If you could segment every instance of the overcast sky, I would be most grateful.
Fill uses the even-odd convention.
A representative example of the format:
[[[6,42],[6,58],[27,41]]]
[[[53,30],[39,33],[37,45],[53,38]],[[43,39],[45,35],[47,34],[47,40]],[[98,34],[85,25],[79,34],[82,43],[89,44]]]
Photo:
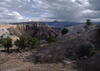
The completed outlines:
[[[9,22],[18,22],[35,21],[52,21],[57,20],[62,21],[79,22],[85,22],[87,18],[91,19],[94,22],[100,22],[100,0],[0,0],[0,22],[4,22],[2,23]]]

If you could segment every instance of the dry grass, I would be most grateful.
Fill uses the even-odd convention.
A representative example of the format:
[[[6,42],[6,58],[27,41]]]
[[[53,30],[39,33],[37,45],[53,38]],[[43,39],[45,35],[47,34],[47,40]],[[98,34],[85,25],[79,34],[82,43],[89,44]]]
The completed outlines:
[[[38,63],[36,64],[33,62],[28,60],[32,57],[29,55],[31,55],[33,51],[26,51],[28,52],[17,53],[13,52],[13,53],[8,54],[5,52],[0,52],[0,71],[75,71],[75,69],[73,69],[71,65],[68,65],[66,66],[59,62],[60,63],[49,63],[51,64],[47,63],[42,64]]]

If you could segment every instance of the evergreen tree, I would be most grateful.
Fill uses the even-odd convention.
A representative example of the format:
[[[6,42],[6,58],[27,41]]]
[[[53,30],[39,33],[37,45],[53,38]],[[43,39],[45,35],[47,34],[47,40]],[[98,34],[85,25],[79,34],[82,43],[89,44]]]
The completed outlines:
[[[4,47],[7,51],[9,54],[9,48],[12,47],[12,39],[9,37],[5,38],[3,38],[2,41],[1,41],[4,46]]]
[[[23,36],[19,36],[21,37],[15,41],[14,43],[17,47],[18,45],[18,50],[25,49],[27,46],[27,40],[26,36],[22,35]]]
[[[27,47],[31,49],[33,49],[35,47],[40,47],[40,45],[41,45],[39,40],[37,38],[33,38],[30,36],[26,37],[23,35],[21,36],[20,36],[19,40],[17,39],[14,43],[17,47],[18,45],[18,48],[19,52],[21,49],[25,49]]]
[[[66,34],[68,31],[68,29],[67,28],[63,28],[61,31],[62,35]]]
[[[89,25],[93,24],[92,23],[90,19],[87,19],[87,20],[86,24]]]

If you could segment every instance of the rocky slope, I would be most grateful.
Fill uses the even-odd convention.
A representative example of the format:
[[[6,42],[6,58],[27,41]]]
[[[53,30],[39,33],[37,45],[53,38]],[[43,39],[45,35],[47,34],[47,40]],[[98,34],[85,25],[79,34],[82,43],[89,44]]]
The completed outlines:
[[[100,24],[92,24],[89,26],[85,24],[81,24],[72,26],[67,27],[63,27],[68,29],[68,33],[63,36],[61,35],[61,32],[58,38],[64,37],[64,36],[69,35],[76,33],[80,33],[92,31],[99,27],[100,27]],[[89,27],[86,29],[85,26]],[[63,28],[62,27],[62,29],[63,29]]]
[[[56,37],[58,36],[58,33],[57,33],[53,30],[51,28],[48,24],[44,23],[30,23],[32,24],[28,23],[19,23],[21,24],[15,23],[17,24],[13,24],[17,26],[15,27],[11,27],[10,26],[9,31],[14,33],[15,35],[20,36],[23,34],[27,36],[30,36],[35,37],[41,40],[48,38],[51,34],[52,35]]]
[[[76,65],[77,69],[79,64],[79,71],[94,71],[97,69],[95,68],[99,68],[98,69],[97,71],[99,71],[100,70],[99,66],[97,67],[96,67],[92,68],[95,69],[93,70],[92,69],[91,67],[96,64],[97,61],[94,62],[92,66],[90,66],[91,64],[91,62],[88,63],[88,67],[87,66],[83,66],[87,64],[87,61],[88,61],[90,60],[85,61],[81,62],[83,61],[81,59],[79,63],[77,59],[79,54],[78,53],[78,49],[80,45],[86,42],[90,42],[94,44],[96,48],[96,50],[98,50],[99,52],[100,49],[98,49],[98,45],[96,43],[98,42],[100,44],[96,38],[95,37],[97,32],[94,30],[97,29],[99,26],[100,28],[100,24],[93,24],[89,26],[88,25],[88,30],[87,30],[84,28],[85,24],[80,24],[82,25],[79,25],[67,27],[65,27],[69,30],[67,34],[63,35],[64,36],[60,35],[57,39],[57,41],[41,48],[41,49],[36,52],[35,61],[36,62],[48,63],[48,62],[52,63],[50,62],[60,61],[66,63],[64,64],[68,64],[68,63],[72,65],[74,64],[70,62],[71,61],[72,61],[75,60],[77,64]],[[99,59],[94,59],[97,60]],[[90,68],[91,68],[91,69],[87,69]],[[70,61],[68,61],[69,59]],[[80,33],[77,33],[78,32]],[[39,61],[40,60],[42,61]],[[81,65],[82,64],[84,65]]]

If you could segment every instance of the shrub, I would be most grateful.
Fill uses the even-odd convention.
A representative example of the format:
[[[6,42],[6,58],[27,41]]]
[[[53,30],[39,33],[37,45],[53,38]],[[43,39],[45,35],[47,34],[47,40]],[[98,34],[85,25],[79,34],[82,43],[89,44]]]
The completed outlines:
[[[28,36],[27,39],[27,45],[28,47],[32,47],[32,43],[33,39],[31,36]]]
[[[67,28],[63,28],[61,31],[62,35],[66,34],[68,31],[68,29]]]
[[[80,34],[80,32],[76,32],[79,34]]]
[[[7,49],[7,50],[9,54],[9,48],[12,47],[12,39],[9,37],[1,39],[1,43],[3,44],[5,49]]]
[[[87,20],[86,24],[89,25],[93,24],[92,23],[90,19],[87,19]]]
[[[2,34],[1,39],[4,37]]]
[[[40,47],[41,43],[40,42],[37,38],[33,38],[29,36],[27,39],[27,47],[30,47],[32,49],[36,47]]]
[[[23,36],[20,36],[19,40],[17,39],[14,43],[17,47],[18,45],[18,50],[25,49],[27,46],[27,40],[26,36],[22,35]]]
[[[85,25],[84,27],[86,30],[87,31],[89,29],[88,26],[89,25]]]
[[[13,33],[10,33],[10,35],[13,35]]]
[[[45,40],[48,41],[50,43],[51,42],[55,42],[56,40],[56,39],[52,34],[50,37]]]
[[[0,39],[0,44],[2,44],[2,39]]]
[[[79,50],[79,54],[80,52],[81,57],[84,56],[88,56],[92,54],[92,53],[95,49],[95,46],[91,43],[87,42],[85,43],[80,45]]]
[[[33,38],[33,39],[32,43],[34,47],[40,47],[41,43],[40,42],[37,38]]]
[[[41,45],[39,40],[36,38],[32,38],[31,36],[27,37],[23,35],[19,37],[21,38],[19,40],[17,39],[14,43],[17,47],[18,45],[18,49],[19,51],[26,48],[27,47],[31,49],[35,47],[40,47],[40,45]]]

